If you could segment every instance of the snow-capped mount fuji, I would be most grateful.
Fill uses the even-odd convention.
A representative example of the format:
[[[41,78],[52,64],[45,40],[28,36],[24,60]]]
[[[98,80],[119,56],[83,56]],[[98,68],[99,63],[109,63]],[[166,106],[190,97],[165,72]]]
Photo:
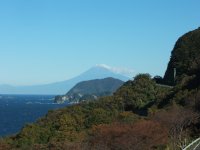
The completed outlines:
[[[122,81],[126,81],[130,79],[130,78],[126,76],[121,74],[113,69],[113,68],[103,64],[99,64],[101,65],[97,65],[91,68],[74,79],[79,79],[81,81],[88,80],[97,79],[101,79],[109,77],[111,77],[122,80]]]
[[[130,78],[123,75],[113,69],[113,68],[106,65],[96,65],[78,76],[71,79],[59,82],[52,83],[43,85],[25,86],[1,86],[0,84],[0,94],[46,94],[59,95],[67,93],[70,89],[78,83],[82,81],[84,81],[96,79],[103,79],[109,77],[110,77],[122,80],[122,81],[126,81],[130,79]]]

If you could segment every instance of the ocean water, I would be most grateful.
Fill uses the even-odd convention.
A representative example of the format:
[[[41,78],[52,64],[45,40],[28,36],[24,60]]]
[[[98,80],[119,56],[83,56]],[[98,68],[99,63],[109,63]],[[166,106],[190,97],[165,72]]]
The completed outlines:
[[[67,106],[69,104],[57,104],[53,103],[54,96],[52,95],[4,95],[0,95],[0,137],[5,136],[12,135],[20,131],[20,130],[25,124],[34,122],[38,119],[46,114],[50,110],[56,109]]]

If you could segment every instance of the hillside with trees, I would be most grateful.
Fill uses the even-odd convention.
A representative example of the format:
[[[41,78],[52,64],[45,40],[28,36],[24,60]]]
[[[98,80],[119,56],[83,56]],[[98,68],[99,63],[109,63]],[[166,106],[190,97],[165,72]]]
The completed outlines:
[[[172,51],[170,61],[169,61],[167,69],[165,73],[164,80],[166,84],[173,85],[174,83],[175,82],[173,81],[178,82],[182,76],[191,76],[195,74],[199,71],[200,67],[200,28],[199,28],[195,30],[187,33],[178,39],[178,40],[175,45],[173,50]],[[174,80],[174,78],[174,73],[176,74],[176,76]],[[174,68],[176,71],[176,73],[174,72]]]
[[[55,102],[58,103],[62,103],[66,101],[69,102],[78,102],[90,100],[95,100],[99,97],[105,96],[109,96],[113,94],[119,87],[123,85],[124,82],[118,79],[113,78],[111,77],[107,77],[109,78],[100,79],[96,79],[92,80],[84,81],[78,83],[64,95],[58,96],[55,97]]]
[[[166,150],[164,149],[176,150],[183,149],[189,143],[200,136],[200,88],[199,76],[200,72],[199,65],[199,61],[200,51],[199,47],[200,41],[199,39],[200,35],[199,28],[186,34],[178,40],[172,53],[171,58],[163,81],[174,87],[165,86],[158,84],[155,79],[148,74],[140,74],[135,77],[133,81],[129,81],[125,83],[111,96],[104,97],[97,100],[84,102],[57,110],[49,111],[47,115],[40,119],[35,123],[26,125],[18,134],[0,140],[1,149],[44,149],[57,150],[61,149],[66,150],[70,149],[79,150],[91,150],[95,149],[100,150],[119,150],[123,149],[148,150]],[[178,72],[174,83],[173,73],[174,67]]]

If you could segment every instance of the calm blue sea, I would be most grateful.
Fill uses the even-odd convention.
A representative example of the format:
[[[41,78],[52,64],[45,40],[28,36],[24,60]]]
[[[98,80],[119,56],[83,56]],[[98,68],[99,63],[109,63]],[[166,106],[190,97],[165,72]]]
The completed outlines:
[[[48,111],[48,110],[57,109],[65,106],[69,104],[57,104],[53,103],[54,96],[50,95],[46,96],[42,95],[0,95],[0,137],[14,134],[20,131],[20,130],[25,124],[34,122],[39,118],[45,115]]]

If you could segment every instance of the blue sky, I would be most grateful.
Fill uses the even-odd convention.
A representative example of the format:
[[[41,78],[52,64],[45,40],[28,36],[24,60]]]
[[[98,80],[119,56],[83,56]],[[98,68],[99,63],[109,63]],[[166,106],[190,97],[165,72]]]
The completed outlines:
[[[198,28],[200,25],[200,0],[164,0],[166,1],[157,0],[69,0],[0,0],[0,84],[27,85],[48,83],[68,79],[75,76],[97,64],[106,64],[114,67],[127,68],[133,69],[137,73],[142,73],[147,72],[153,75],[163,75],[170,57],[171,51],[178,37],[191,30]]]

